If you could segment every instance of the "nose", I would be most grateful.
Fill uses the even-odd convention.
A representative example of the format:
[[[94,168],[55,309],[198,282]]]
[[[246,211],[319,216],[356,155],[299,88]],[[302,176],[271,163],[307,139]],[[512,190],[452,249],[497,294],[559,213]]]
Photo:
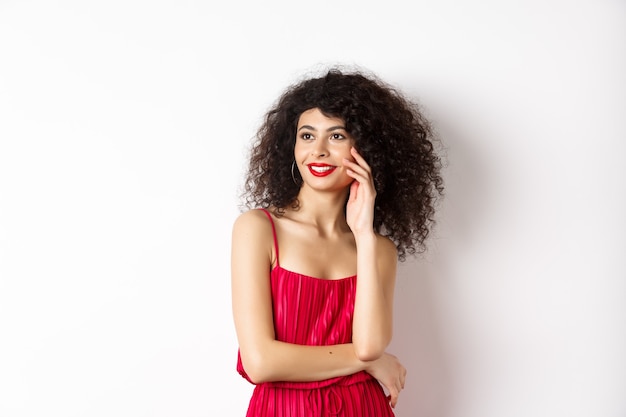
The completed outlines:
[[[315,157],[324,157],[328,155],[328,152],[325,146],[325,145],[324,141],[318,141],[312,151],[311,155]]]

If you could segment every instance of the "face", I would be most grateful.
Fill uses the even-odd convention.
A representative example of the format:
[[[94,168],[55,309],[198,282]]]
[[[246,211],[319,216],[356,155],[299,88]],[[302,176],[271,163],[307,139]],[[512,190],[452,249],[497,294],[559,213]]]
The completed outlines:
[[[295,160],[305,184],[314,188],[327,189],[344,189],[354,180],[346,174],[346,169],[343,165],[343,158],[353,161],[350,151],[355,142],[346,130],[344,121],[339,118],[325,116],[319,109],[315,108],[303,112],[298,121],[294,154]]]

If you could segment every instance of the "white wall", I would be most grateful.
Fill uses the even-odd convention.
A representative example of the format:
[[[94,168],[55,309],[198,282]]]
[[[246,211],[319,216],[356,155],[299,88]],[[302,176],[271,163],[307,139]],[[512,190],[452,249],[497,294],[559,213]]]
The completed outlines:
[[[0,416],[243,416],[251,387],[235,373],[236,341],[230,314],[229,259],[230,226],[237,213],[237,196],[246,148],[263,112],[279,92],[309,67],[334,62],[362,65],[408,92],[428,109],[447,147],[447,193],[429,254],[402,266],[398,281],[396,335],[391,349],[404,360],[410,375],[397,410],[398,416],[461,417],[622,417],[626,415],[626,244],[625,200],[626,4],[621,0],[441,1],[238,2],[112,0],[107,2],[6,0],[0,3]]]

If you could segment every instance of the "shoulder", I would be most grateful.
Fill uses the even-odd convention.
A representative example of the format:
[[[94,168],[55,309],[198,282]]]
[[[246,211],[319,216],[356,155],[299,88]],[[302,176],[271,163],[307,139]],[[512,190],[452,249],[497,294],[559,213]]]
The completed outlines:
[[[257,225],[261,223],[265,223],[269,224],[267,214],[261,209],[252,209],[239,214],[236,218],[234,224],[235,227],[246,226],[252,226]]]
[[[238,259],[245,258],[247,262],[253,262],[255,259],[260,262],[271,262],[274,256],[273,251],[272,225],[264,211],[259,209],[253,209],[240,214],[234,221],[232,232],[232,253],[233,259]]]
[[[242,213],[235,219],[233,226],[233,235],[239,235],[252,236],[258,234],[264,234],[269,230],[271,234],[271,224],[265,212],[260,209],[252,209]]]
[[[398,253],[397,248],[394,242],[388,237],[377,234],[377,248],[381,255],[386,257],[390,257],[396,260]]]
[[[388,237],[377,234],[377,255],[378,263],[380,267],[386,270],[390,270],[394,271],[397,265],[398,259],[398,251],[396,246],[394,242]]]

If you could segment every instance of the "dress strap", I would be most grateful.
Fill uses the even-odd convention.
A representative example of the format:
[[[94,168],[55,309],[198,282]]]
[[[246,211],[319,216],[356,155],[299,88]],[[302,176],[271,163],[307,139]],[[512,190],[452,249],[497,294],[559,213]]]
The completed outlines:
[[[263,208],[260,210],[264,211],[268,218],[271,224],[272,228],[273,238],[276,256],[276,266],[279,266],[279,252],[277,238],[275,226],[273,219],[270,213],[267,209]]]

